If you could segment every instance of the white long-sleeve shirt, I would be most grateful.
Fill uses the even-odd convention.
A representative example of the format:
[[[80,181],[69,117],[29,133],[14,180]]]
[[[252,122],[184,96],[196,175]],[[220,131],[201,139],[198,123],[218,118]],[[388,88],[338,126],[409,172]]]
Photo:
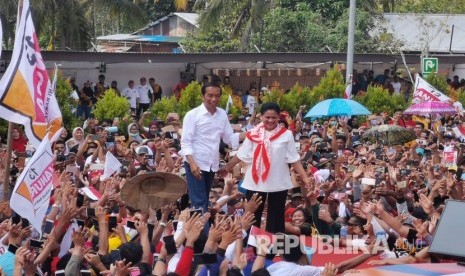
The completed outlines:
[[[239,144],[239,134],[234,132],[229,122],[226,112],[218,107],[213,115],[205,108],[204,103],[196,108],[189,111],[185,116],[183,122],[183,132],[181,140],[181,149],[180,153],[186,161],[186,155],[192,155],[195,162],[202,171],[211,171],[216,172],[219,168],[219,150],[220,138],[225,143],[232,147],[233,150],[238,148]]]

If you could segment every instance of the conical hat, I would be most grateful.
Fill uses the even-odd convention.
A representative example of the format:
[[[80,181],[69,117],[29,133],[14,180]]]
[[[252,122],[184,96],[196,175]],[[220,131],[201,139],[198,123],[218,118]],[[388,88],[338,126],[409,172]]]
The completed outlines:
[[[186,181],[182,178],[175,174],[163,172],[157,172],[155,173],[149,173],[138,175],[130,179],[124,186],[121,191],[121,199],[129,206],[136,209],[145,210],[150,206],[154,209],[158,209],[162,206],[173,203],[184,194],[187,192]]]

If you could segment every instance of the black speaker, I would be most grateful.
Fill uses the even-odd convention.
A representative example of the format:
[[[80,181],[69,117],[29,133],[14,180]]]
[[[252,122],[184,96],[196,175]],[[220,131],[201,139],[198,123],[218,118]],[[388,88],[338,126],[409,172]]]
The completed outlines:
[[[444,211],[441,216],[429,248],[429,253],[438,258],[452,259],[461,263],[465,263],[465,236],[463,235],[465,228],[465,201],[451,200],[447,200]]]

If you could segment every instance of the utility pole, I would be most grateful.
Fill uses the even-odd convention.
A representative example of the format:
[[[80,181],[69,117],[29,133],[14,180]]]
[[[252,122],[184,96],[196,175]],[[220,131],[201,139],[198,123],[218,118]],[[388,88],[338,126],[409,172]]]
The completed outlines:
[[[353,73],[353,69],[354,47],[354,37],[355,27],[356,5],[356,0],[350,0],[349,15],[348,35],[347,54],[346,78],[346,83],[348,83],[350,79],[350,75],[354,74]]]

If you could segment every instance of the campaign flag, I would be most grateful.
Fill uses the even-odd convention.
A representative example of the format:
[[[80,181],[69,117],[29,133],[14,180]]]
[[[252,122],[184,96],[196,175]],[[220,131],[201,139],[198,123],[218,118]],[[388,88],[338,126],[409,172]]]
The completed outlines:
[[[11,61],[3,77],[0,81],[0,117],[12,122],[24,125],[27,137],[33,146],[37,148],[47,132],[52,138],[56,132],[60,131],[62,124],[62,116],[55,95],[54,87],[51,85],[45,65],[40,52],[39,44],[33,23],[29,4],[29,0],[24,0],[22,10],[17,14],[22,14],[16,28],[16,34]]]
[[[52,184],[55,171],[53,167],[53,155],[50,141],[46,135],[21,174],[18,178],[10,199],[10,207],[23,218],[27,218],[33,227],[41,234],[42,223],[48,209],[51,192],[53,184]]]
[[[351,99],[352,97],[352,75],[349,75],[349,78],[347,86],[344,92],[344,99]]]
[[[231,95],[229,95],[228,98],[226,107],[225,112],[226,110],[226,114],[228,114],[230,107],[233,103],[233,101]]]
[[[247,243],[249,245],[256,247],[257,245],[257,238],[263,237],[264,238],[268,239],[270,246],[273,242],[273,234],[266,231],[258,227],[254,226],[252,226],[250,230],[249,237]]]
[[[450,98],[438,90],[418,75],[416,77],[415,85],[415,89],[413,95],[413,101],[414,103],[418,103],[426,101],[431,101],[450,102],[452,98]]]
[[[101,194],[100,192],[93,187],[91,186],[87,187],[84,187],[80,189],[79,190],[80,193],[87,196],[88,197],[92,200],[96,201],[100,199],[102,195]]]
[[[122,165],[119,161],[111,152],[107,151],[105,161],[104,169],[103,173],[100,178],[101,182],[107,179],[112,176],[115,172],[119,172],[121,169]]]
[[[465,127],[461,125],[460,125],[456,127],[453,127],[452,129],[456,137],[460,139],[460,141],[465,141]]]

